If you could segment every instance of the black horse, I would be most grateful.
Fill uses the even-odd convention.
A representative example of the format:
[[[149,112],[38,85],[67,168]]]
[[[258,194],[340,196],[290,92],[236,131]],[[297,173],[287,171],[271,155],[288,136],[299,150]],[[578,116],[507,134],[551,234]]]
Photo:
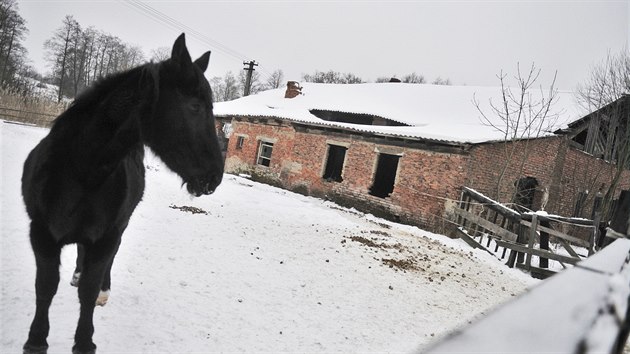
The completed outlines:
[[[223,162],[216,132],[209,84],[203,74],[208,65],[210,51],[193,62],[188,54],[183,33],[174,43],[171,58],[159,63],[149,63],[101,80],[75,100],[69,108],[56,119],[49,133],[32,151],[25,162],[22,180],[22,192],[27,211],[31,219],[30,238],[36,261],[36,310],[27,341],[23,347],[24,353],[46,353],[49,328],[48,310],[58,287],[61,247],[75,242],[84,248],[85,256],[78,292],[80,303],[80,315],[75,335],[73,353],[94,353],[96,348],[92,340],[94,329],[92,319],[96,300],[104,279],[108,280],[113,260],[130,217],[142,197],[145,185],[144,144],[152,149],[186,184],[188,192],[196,196],[212,193],[222,180]]]

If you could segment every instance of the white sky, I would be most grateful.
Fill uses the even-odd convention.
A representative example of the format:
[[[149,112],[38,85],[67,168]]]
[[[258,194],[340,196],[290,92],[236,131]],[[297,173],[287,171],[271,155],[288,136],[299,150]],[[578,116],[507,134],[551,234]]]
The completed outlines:
[[[229,70],[236,72],[242,69],[244,60],[256,59],[263,77],[276,69],[283,69],[286,79],[300,80],[302,74],[329,70],[352,72],[366,80],[373,80],[380,76],[401,76],[414,71],[422,74],[430,81],[437,77],[450,78],[454,85],[498,86],[496,75],[501,69],[511,74],[515,72],[517,61],[527,68],[533,61],[542,71],[542,78],[548,82],[558,69],[557,87],[571,90],[586,77],[592,65],[602,60],[608,51],[617,52],[629,45],[629,0],[605,1],[447,1],[275,1],[271,0],[231,1],[198,0],[194,1],[146,1],[148,5],[228,48],[231,53],[188,36],[190,52],[195,57],[210,49],[212,53],[208,76],[221,76]],[[149,17],[124,1],[19,0],[20,13],[27,21],[30,32],[25,43],[34,66],[40,71],[46,71],[43,43],[61,23],[64,15],[73,15],[83,27],[92,26],[117,36],[128,43],[140,45],[146,52],[161,46],[169,46],[183,30],[170,27]]]

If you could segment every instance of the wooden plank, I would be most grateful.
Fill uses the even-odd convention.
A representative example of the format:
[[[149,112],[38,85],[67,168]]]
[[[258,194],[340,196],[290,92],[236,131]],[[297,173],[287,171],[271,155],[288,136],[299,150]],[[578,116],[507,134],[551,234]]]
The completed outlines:
[[[573,257],[581,258],[573,249],[568,242],[562,239],[559,239],[560,244],[566,249],[569,254]]]
[[[517,238],[517,235],[493,223],[469,212],[462,209],[457,208],[453,211],[458,215],[470,221],[480,225],[487,230],[493,232],[497,236],[503,239],[514,242]]]
[[[585,247],[589,248],[589,244],[588,242],[572,236],[570,236],[553,229],[538,225],[537,229],[546,232],[559,238],[561,238],[574,243],[574,244]],[[521,220],[521,224],[522,224],[531,228],[531,222],[525,220]]]
[[[475,240],[466,232],[461,228],[463,227],[458,227],[460,228],[457,228],[459,238],[463,240],[472,247],[475,248],[483,248],[483,246]]]
[[[593,226],[593,220],[586,219],[580,218],[573,218],[565,217],[554,215],[552,216],[538,215],[539,220],[543,220],[553,222],[563,222],[573,224],[577,226],[586,227]],[[520,218],[527,220],[531,220],[533,213],[523,213]]]
[[[457,228],[457,229],[459,237],[472,247],[484,250],[492,255],[494,255],[493,253],[486,248],[481,244],[468,235],[467,232],[464,231],[462,227]]]
[[[545,279],[551,276],[556,274],[556,272],[548,269],[534,266],[529,267],[529,269],[523,264],[517,264],[516,267],[531,272],[532,276],[538,279]]]
[[[494,241],[500,245],[500,246],[508,248],[515,251],[526,253],[530,253],[539,257],[543,257],[561,262],[572,264],[575,264],[582,260],[579,258],[575,258],[567,256],[557,254],[542,250],[536,249],[531,249],[526,246],[517,244],[515,243],[498,240]]]
[[[467,191],[472,198],[479,201],[484,204],[488,208],[500,213],[500,214],[504,216],[512,219],[516,219],[520,218],[520,214],[516,211],[507,207],[504,205],[497,202],[474,190],[467,187],[463,187],[464,190]]]

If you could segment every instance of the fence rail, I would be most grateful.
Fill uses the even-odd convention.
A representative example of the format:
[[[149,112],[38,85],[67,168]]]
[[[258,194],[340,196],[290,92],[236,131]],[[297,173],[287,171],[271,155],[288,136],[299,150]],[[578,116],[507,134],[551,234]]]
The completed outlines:
[[[545,278],[556,273],[549,266],[549,260],[558,261],[563,270],[568,265],[573,265],[595,252],[596,244],[600,237],[599,230],[599,222],[580,218],[571,218],[540,213],[521,213],[495,201],[472,189],[464,187],[458,208],[453,210],[459,225],[457,235],[473,247],[482,249],[503,259],[509,250],[509,256],[506,263],[511,267],[518,267],[526,270],[536,277]],[[578,228],[581,237],[568,234],[562,227]],[[550,238],[557,246],[556,250],[550,247]],[[538,258],[538,264],[534,264],[534,257]]]
[[[26,109],[17,109],[0,105],[0,118],[12,121],[36,125],[38,126],[49,127],[57,116],[57,115],[48,113],[44,113]]]

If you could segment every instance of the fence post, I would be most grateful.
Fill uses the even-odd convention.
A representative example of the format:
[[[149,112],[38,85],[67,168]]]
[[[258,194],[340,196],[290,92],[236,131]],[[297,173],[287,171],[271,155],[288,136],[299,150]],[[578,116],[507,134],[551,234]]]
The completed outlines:
[[[543,231],[544,230],[540,230],[540,249],[549,250],[549,235],[548,233]],[[548,258],[540,257],[539,260],[539,267],[542,268],[548,268]],[[549,228],[551,228],[550,222],[547,220],[541,220],[540,225]]]
[[[617,206],[614,211],[609,227],[616,232],[623,235],[627,238],[630,238],[630,190],[625,190],[621,192]],[[622,353],[626,342],[630,333],[630,307],[628,305],[625,319],[616,342],[616,353]],[[630,299],[628,299],[629,303]]]
[[[520,222],[523,216],[519,216],[518,218],[514,219],[509,218],[508,225],[511,223],[511,230],[517,234],[517,238],[516,242],[520,244],[524,243],[523,240],[523,226]],[[509,254],[507,263],[506,263],[508,267],[513,268],[518,259],[519,263],[522,263],[522,253],[516,251],[511,249]]]
[[[528,244],[528,248],[530,252],[527,253],[526,260],[526,266],[528,270],[531,269],[531,261],[532,255],[531,250],[533,249],[536,235],[536,230],[538,225],[538,221],[537,214],[533,214],[532,217],[531,228],[530,228]]]
[[[610,228],[622,234],[627,235],[630,233],[630,190],[624,190],[620,194],[616,209],[613,214],[610,225]]]

